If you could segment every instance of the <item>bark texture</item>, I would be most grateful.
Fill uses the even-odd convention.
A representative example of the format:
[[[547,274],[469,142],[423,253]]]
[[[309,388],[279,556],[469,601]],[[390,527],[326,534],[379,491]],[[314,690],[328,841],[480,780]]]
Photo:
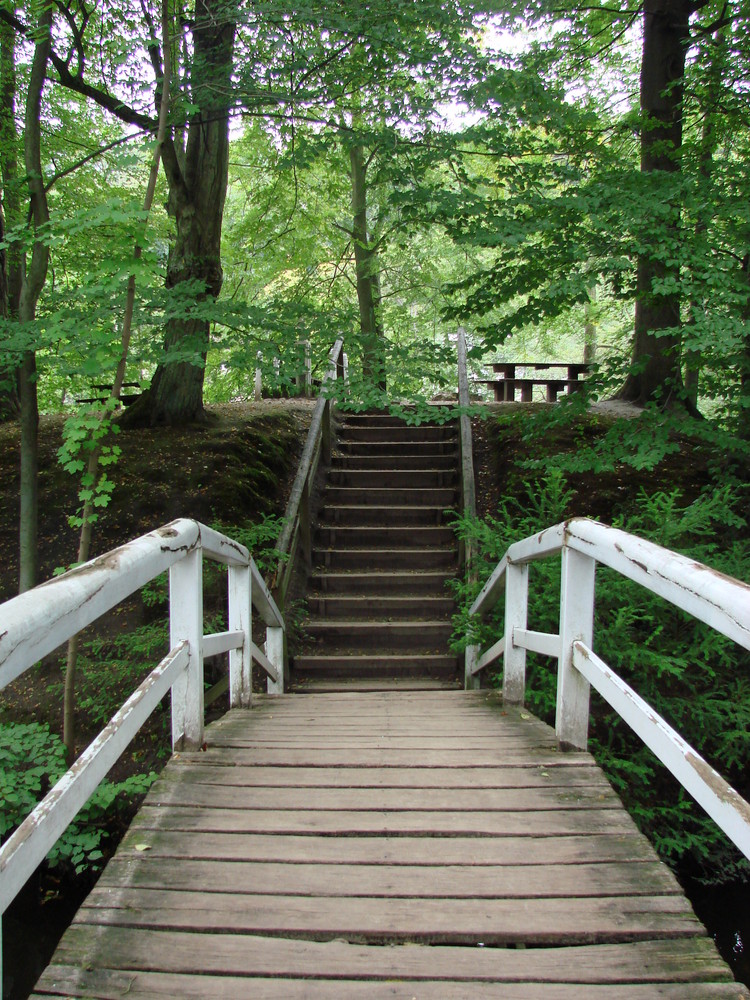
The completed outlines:
[[[641,124],[641,172],[673,174],[681,170],[683,87],[686,48],[689,36],[689,17],[695,5],[684,0],[646,0],[643,17],[643,47],[640,78]],[[674,269],[656,254],[642,253],[637,261],[637,292],[635,314],[633,359],[635,371],[630,375],[619,395],[623,398],[643,404],[656,398],[665,405],[684,395],[682,387],[679,332],[681,303],[679,293],[662,294],[654,286],[675,275]],[[672,206],[672,225],[676,231],[679,225],[680,205]]]
[[[229,126],[232,63],[235,29],[226,0],[198,0],[193,30],[192,103],[197,109],[189,120],[184,151],[174,135],[164,142],[162,156],[169,187],[168,209],[175,222],[176,231],[167,266],[166,286],[180,293],[177,314],[168,320],[165,332],[165,358],[156,371],[148,392],[127,414],[127,422],[182,424],[202,418],[205,357],[209,346],[209,321],[189,316],[190,302],[217,298],[222,286],[221,235],[228,176]]]
[[[350,154],[352,198],[352,235],[355,259],[356,285],[360,319],[360,328],[363,357],[363,375],[385,391],[386,385],[384,335],[380,318],[380,289],[377,253],[369,238],[367,222],[367,175],[363,146],[356,144],[351,147]]]
[[[24,150],[26,177],[29,193],[30,217],[35,235],[31,256],[27,261],[20,291],[18,315],[21,324],[30,326],[35,321],[37,304],[46,281],[49,259],[49,248],[39,231],[50,221],[42,171],[41,152],[41,104],[51,46],[52,6],[42,8],[38,22],[37,37],[27,91],[24,137]],[[24,354],[19,377],[19,392],[21,412],[20,526],[19,531],[19,593],[36,585],[38,565],[37,528],[38,516],[38,413],[35,351],[29,348]]]

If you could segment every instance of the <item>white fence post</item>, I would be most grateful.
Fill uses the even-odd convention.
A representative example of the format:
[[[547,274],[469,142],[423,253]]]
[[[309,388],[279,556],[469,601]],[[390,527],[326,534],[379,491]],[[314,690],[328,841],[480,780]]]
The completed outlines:
[[[184,640],[188,642],[189,661],[186,670],[174,684],[171,697],[172,709],[172,737],[173,749],[196,749],[202,745],[204,720],[203,651],[202,549],[199,543],[179,561],[172,566],[169,571],[170,593],[170,644],[172,649]]]
[[[279,627],[268,626],[266,630],[266,655],[278,674],[278,682],[274,682],[269,676],[267,683],[268,694],[283,694],[285,686],[285,633],[283,628]]]
[[[590,684],[573,666],[573,643],[578,640],[591,647],[593,640],[594,597],[596,560],[564,545],[562,552],[561,602],[560,609],[560,648],[557,684],[556,733],[559,745],[564,749],[586,750],[588,734]]]
[[[252,576],[250,566],[234,566],[228,567],[228,631],[240,631],[244,633],[243,646],[229,651],[229,672],[230,708],[240,707],[247,708],[251,707],[252,695]]]
[[[254,383],[254,398],[256,402],[262,401],[262,353],[258,350],[256,358],[256,365]]]
[[[528,591],[528,565],[509,563],[506,570],[505,593],[505,637],[503,681],[503,701],[509,704],[523,704],[525,692],[526,650],[513,644],[513,628],[526,629],[527,623]]]

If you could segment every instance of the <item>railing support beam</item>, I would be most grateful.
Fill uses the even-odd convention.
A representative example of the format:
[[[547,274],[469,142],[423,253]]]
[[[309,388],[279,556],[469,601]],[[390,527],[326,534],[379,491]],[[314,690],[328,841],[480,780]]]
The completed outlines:
[[[252,580],[251,566],[230,566],[228,570],[228,631],[240,631],[244,634],[243,646],[229,651],[229,700],[230,708],[250,708],[252,700]]]
[[[590,647],[593,642],[594,599],[596,562],[594,558],[582,554],[566,546],[562,552],[562,567],[560,621],[560,648],[557,684],[556,734],[561,749],[585,750],[587,746],[589,717],[590,684],[573,666],[573,643],[579,640]]]
[[[506,569],[505,634],[503,685],[503,701],[509,704],[523,704],[525,692],[526,649],[513,644],[514,629],[526,629],[528,601],[528,564],[511,564]]]
[[[174,684],[171,697],[172,709],[172,750],[197,749],[203,744],[204,712],[203,664],[203,603],[202,580],[202,547],[198,545],[170,568],[169,575],[170,603],[170,645],[173,649],[185,640],[188,645],[188,665],[184,673]]]

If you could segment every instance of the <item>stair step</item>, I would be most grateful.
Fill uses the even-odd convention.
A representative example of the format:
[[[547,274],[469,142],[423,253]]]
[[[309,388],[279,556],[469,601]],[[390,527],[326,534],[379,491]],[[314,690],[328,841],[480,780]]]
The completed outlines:
[[[401,425],[393,426],[345,425],[340,428],[339,441],[376,443],[393,442],[439,442],[457,441],[456,429],[450,425],[446,426],[422,425],[417,426]]]
[[[320,548],[334,548],[339,549],[358,548],[433,547],[456,547],[456,537],[451,527],[434,525],[427,526],[419,525],[397,526],[347,525],[345,526],[321,526],[316,537],[316,546]]]
[[[369,504],[328,504],[321,512],[321,525],[378,526],[402,526],[406,525],[431,526],[439,526],[451,521],[451,510],[441,505],[434,506],[424,505],[416,506]]]
[[[428,677],[418,673],[414,676],[390,676],[383,674],[371,677],[349,677],[341,675],[330,678],[323,676],[305,676],[294,682],[292,689],[296,695],[348,692],[397,691],[407,692],[431,690],[456,690],[462,687],[459,676],[454,671],[453,675]]]
[[[309,583],[313,590],[322,594],[387,595],[445,594],[445,571],[416,571],[410,568],[410,571],[334,572],[315,572],[311,575]]]
[[[293,657],[293,666],[296,678],[295,683],[304,683],[305,678],[318,676],[329,677],[337,676],[346,677],[412,677],[455,678],[458,671],[458,661],[456,656],[433,654],[388,654],[366,655],[341,655],[325,656],[304,654]]]
[[[393,652],[403,650],[418,652],[441,650],[446,652],[452,631],[451,621],[442,620],[387,621],[383,620],[361,621],[345,621],[322,619],[308,619],[303,626],[304,632],[310,641],[326,646],[324,650],[315,651],[320,653],[342,652],[357,653],[374,647],[379,651]]]
[[[334,455],[332,459],[332,469],[381,469],[387,467],[393,469],[438,469],[455,471],[457,466],[457,457],[455,453],[435,454],[429,454],[415,453],[413,451],[395,455],[349,454],[342,453]]]
[[[361,413],[343,413],[343,425],[401,426],[455,426],[454,422],[450,421],[440,424],[436,424],[429,420],[423,420],[420,425],[408,424],[404,417],[385,412],[377,412],[370,411]]]
[[[381,468],[376,470],[331,469],[327,481],[334,486],[339,486],[370,489],[375,488],[404,488],[417,489],[447,487],[455,487],[456,479],[456,470],[424,469],[401,469]]]
[[[390,440],[363,442],[340,439],[338,443],[338,450],[343,453],[358,456],[396,456],[414,453],[415,447],[414,442],[407,440]],[[443,440],[426,441],[419,444],[419,450],[425,455],[443,455],[450,454],[455,458],[457,454],[457,439],[454,437]]]
[[[450,596],[414,595],[400,596],[350,595],[308,595],[307,603],[310,613],[329,620],[342,618],[361,621],[370,618],[423,619],[427,617],[433,620],[440,618],[448,618],[455,609],[455,603]]]
[[[442,548],[412,548],[391,549],[364,548],[350,549],[312,549],[313,566],[340,569],[348,568],[365,570],[388,569],[430,569],[441,568],[447,571],[455,571],[457,567],[457,552],[454,547]]]
[[[364,488],[335,486],[327,485],[325,493],[325,504],[345,505],[361,504],[365,506],[415,506],[450,507],[456,502],[456,487],[421,488],[417,490],[412,490],[406,487],[390,488]]]

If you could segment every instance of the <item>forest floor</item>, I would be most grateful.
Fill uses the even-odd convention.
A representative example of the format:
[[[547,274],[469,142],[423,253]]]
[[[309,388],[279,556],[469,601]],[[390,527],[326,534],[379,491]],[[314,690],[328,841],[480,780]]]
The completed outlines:
[[[95,555],[183,515],[211,525],[247,530],[267,516],[282,515],[312,412],[311,401],[287,400],[210,407],[208,424],[184,429],[127,430],[117,437],[123,454],[111,475],[116,485],[111,503],[95,528]],[[526,432],[533,415],[548,410],[546,404],[490,404],[473,422],[479,515],[496,516],[500,500],[516,490],[525,475],[522,462],[530,454],[573,452],[603,436],[619,416],[633,416],[633,411],[592,413],[544,432],[542,442]],[[117,608],[84,636],[84,644],[94,642],[79,676],[78,743],[83,747],[101,729],[112,706],[118,707],[161,656],[150,645],[154,622],[163,612],[157,602],[138,596]],[[706,460],[685,442],[648,473],[619,465],[608,471],[584,472],[567,477],[575,496],[571,505],[577,516],[596,516],[607,522],[633,503],[641,490],[682,489],[688,498],[701,490],[710,479]],[[76,510],[76,483],[56,462],[63,420],[59,417],[44,417],[40,429],[40,581],[74,560],[78,536],[66,521]],[[70,871],[51,870],[33,884],[6,919],[3,945],[8,954],[17,940],[24,940],[24,921],[31,919],[38,932],[48,922],[47,949],[91,886],[93,876],[73,877]],[[61,732],[64,655],[59,650],[6,689],[0,699],[0,722],[47,722],[54,733]],[[18,427],[0,426],[0,601],[13,596],[17,579]],[[169,754],[169,713],[157,712],[127,751],[111,778],[121,780],[136,771],[158,770]],[[134,667],[131,653],[122,653],[121,637],[144,628],[143,655]],[[108,850],[112,850],[132,815],[134,802],[121,808],[110,828]],[[31,957],[27,977],[33,977],[46,959],[43,951]],[[108,662],[107,682],[102,686],[100,656]],[[20,984],[8,997],[24,997]],[[101,691],[106,690],[106,712],[100,704]]]

